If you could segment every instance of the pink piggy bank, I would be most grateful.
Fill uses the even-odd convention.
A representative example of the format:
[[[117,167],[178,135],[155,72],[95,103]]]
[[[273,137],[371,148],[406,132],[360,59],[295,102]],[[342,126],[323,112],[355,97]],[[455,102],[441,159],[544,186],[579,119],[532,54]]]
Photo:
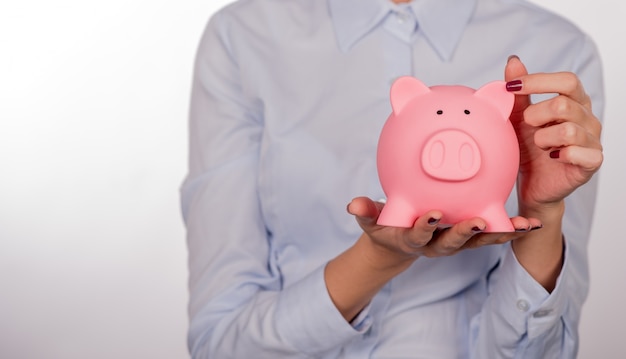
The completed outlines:
[[[435,209],[443,213],[440,225],[449,225],[474,217],[482,217],[487,223],[486,232],[510,232],[514,230],[504,206],[516,180],[519,164],[519,148],[517,138],[509,118],[514,102],[514,95],[506,91],[504,81],[491,82],[476,90],[463,86],[434,86],[429,88],[416,78],[405,76],[396,80],[392,86],[390,96],[392,111],[382,130],[378,144],[377,163],[380,182],[387,197],[387,201],[378,219],[380,225],[400,227],[412,227],[416,219],[427,211]]]

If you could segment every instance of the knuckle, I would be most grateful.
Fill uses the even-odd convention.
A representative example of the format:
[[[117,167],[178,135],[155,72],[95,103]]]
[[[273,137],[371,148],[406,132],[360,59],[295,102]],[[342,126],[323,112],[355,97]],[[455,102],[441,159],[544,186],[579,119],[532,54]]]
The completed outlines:
[[[512,240],[511,236],[503,235],[505,236],[501,236],[495,240],[494,244],[503,244],[508,242]]]
[[[411,242],[411,247],[416,248],[422,248],[426,246],[427,246],[429,241],[426,239],[419,239],[417,240],[413,240],[415,241]]]
[[[403,242],[409,249],[413,250],[421,248],[427,245],[430,240],[430,238],[424,237],[421,237],[417,238],[407,239]]]
[[[559,118],[563,118],[571,112],[572,108],[571,101],[565,96],[560,95],[554,98],[551,103],[552,105],[552,112]]]
[[[591,126],[591,131],[595,136],[600,137],[602,132],[603,127],[602,124],[597,118],[593,117],[594,120],[591,123],[590,128]]]
[[[590,96],[586,93],[585,92],[584,98],[585,104],[587,104],[589,109],[593,108],[592,107],[592,100]]]
[[[604,159],[604,156],[601,150],[599,151],[597,151],[597,155],[595,160],[594,162],[594,166],[596,169],[601,167],[603,163]]]
[[[566,122],[560,125],[560,136],[563,142],[563,145],[567,145],[574,144],[576,141],[578,133],[578,127],[574,124],[570,122]]]
[[[484,238],[481,238],[476,241],[476,246],[478,247],[482,247],[491,244],[491,243],[486,237],[482,237]]]
[[[451,253],[455,251],[460,247],[454,242],[448,241],[450,242],[445,242],[441,244],[441,251],[444,253]]]

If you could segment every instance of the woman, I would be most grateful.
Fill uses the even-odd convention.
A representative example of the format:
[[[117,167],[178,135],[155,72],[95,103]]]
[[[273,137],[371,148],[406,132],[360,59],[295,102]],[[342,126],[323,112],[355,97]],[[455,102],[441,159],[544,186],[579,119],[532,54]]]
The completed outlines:
[[[564,358],[577,355],[577,325],[588,288],[586,249],[595,198],[595,182],[591,179],[602,163],[599,118],[603,104],[600,61],[592,41],[567,21],[520,0],[422,0],[409,2],[382,0],[241,0],[219,11],[210,21],[198,49],[190,114],[190,170],[181,192],[188,235],[190,275],[190,350],[194,358]],[[521,159],[518,183],[506,205],[516,233],[483,233],[486,223],[482,218],[471,218],[446,229],[437,229],[442,213],[435,209],[418,218],[410,229],[376,226],[384,195],[378,181],[375,162],[377,138],[389,111],[389,83],[402,74],[416,76],[428,85],[461,84],[477,88],[489,81],[501,79],[504,63],[504,78],[517,99],[511,118],[519,139]]]

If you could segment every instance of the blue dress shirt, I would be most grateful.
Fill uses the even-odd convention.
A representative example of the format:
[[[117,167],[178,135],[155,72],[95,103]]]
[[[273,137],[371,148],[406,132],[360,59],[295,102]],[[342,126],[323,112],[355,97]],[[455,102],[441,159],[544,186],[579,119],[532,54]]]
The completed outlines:
[[[352,323],[346,322],[332,303],[325,286],[323,271],[326,263],[353,244],[362,232],[345,208],[353,197],[364,195],[376,200],[385,197],[377,178],[375,159],[378,135],[390,111],[389,86],[400,75],[414,75],[428,85],[461,84],[477,88],[490,81],[502,79],[507,56],[517,54],[532,72],[574,71],[581,78],[599,116],[603,106],[601,64],[593,42],[566,20],[522,0],[417,0],[399,6],[388,0],[240,0],[215,13],[209,22],[198,49],[190,110],[190,170],[181,190],[182,209],[188,231],[190,303],[189,348],[194,358],[481,358],[575,358],[579,315],[588,290],[587,245],[594,207],[596,183],[594,179],[567,198],[564,225],[565,261],[555,289],[549,294],[518,263],[509,245],[489,246],[437,259],[421,258],[386,285]],[[513,194],[506,205],[511,216],[516,214],[517,200]]]

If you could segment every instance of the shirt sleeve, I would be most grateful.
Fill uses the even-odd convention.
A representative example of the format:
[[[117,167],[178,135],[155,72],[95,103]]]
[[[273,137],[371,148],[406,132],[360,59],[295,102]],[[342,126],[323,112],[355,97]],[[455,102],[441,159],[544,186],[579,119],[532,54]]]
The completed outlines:
[[[257,188],[260,145],[263,132],[262,106],[257,99],[247,94],[240,78],[236,56],[230,47],[231,35],[220,12],[212,17],[201,40],[196,59],[190,108],[189,139],[189,172],[181,188],[181,205],[187,231],[190,300],[189,304],[190,326],[188,334],[188,346],[193,358],[296,358],[309,357],[338,348],[369,327],[359,322],[356,329],[347,323],[333,304],[325,286],[323,265],[290,287],[283,288],[280,272],[272,258],[269,236],[264,223]]]
[[[513,358],[548,357],[559,358],[570,357],[561,355],[567,343],[572,344],[571,329],[566,327],[566,316],[569,303],[568,296],[569,267],[571,266],[568,246],[565,247],[565,260],[554,290],[550,294],[527,273],[517,260],[510,246],[507,244],[505,253],[501,259],[499,267],[491,276],[489,287],[490,293],[480,314],[473,319],[471,325],[472,353],[475,358],[493,357],[498,358]],[[547,355],[547,353],[556,353],[556,355]]]
[[[555,288],[550,294],[530,276],[518,262],[511,248],[507,246],[499,267],[495,270],[489,283],[490,294],[481,311],[471,322],[471,349],[473,358],[575,358],[578,351],[578,329],[582,306],[587,296],[589,288],[589,275],[587,247],[590,235],[595,206],[597,187],[597,175],[565,199],[566,208],[563,221],[563,231],[565,246],[563,266]],[[600,59],[594,43],[585,35],[578,52],[579,56],[572,69],[579,77],[592,100],[594,114],[601,119],[604,105],[602,72]]]

